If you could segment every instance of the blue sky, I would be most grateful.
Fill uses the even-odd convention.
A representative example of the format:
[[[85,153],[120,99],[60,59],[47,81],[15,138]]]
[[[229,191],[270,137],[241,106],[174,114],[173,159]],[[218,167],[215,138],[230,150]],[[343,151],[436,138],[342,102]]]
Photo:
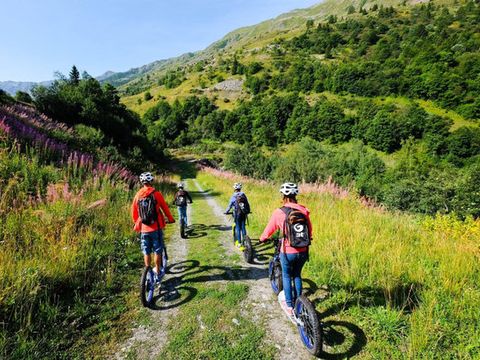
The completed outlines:
[[[186,52],[200,50],[236,28],[257,23],[293,9],[307,7],[320,2],[319,0],[52,0],[0,0],[0,81],[12,80],[19,81],[39,81],[52,79],[55,71],[67,73],[73,64],[96,77],[108,70],[123,71],[157,60],[176,56]]]

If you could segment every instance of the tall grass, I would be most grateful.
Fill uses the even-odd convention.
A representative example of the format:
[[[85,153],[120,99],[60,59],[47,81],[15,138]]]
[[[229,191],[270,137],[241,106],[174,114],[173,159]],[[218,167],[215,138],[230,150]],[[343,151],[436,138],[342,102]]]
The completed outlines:
[[[140,251],[133,232],[130,214],[130,204],[135,192],[129,183],[117,180],[108,170],[97,172],[87,167],[79,169],[78,162],[68,161],[62,167],[48,166],[34,150],[25,155],[15,147],[10,147],[3,141],[0,156],[0,358],[46,358],[75,356],[68,350],[80,340],[77,356],[85,356],[86,346],[91,339],[81,331],[96,325],[102,315],[101,304],[108,304],[125,285],[120,281],[123,271],[138,268],[141,264]],[[170,197],[172,184],[164,183],[157,186]]]
[[[330,192],[312,191],[299,196],[299,201],[310,209],[313,222],[314,238],[304,276],[329,289],[330,297],[317,305],[318,310],[332,317],[323,320],[340,320],[352,323],[366,334],[367,343],[361,354],[367,358],[480,358],[480,256],[480,221],[469,219],[463,222],[449,216],[442,216],[422,218],[400,213],[392,213],[375,207],[367,206],[353,195],[342,197]],[[242,179],[244,189],[251,203],[253,212],[248,229],[252,238],[258,238],[274,209],[282,205],[277,185]],[[202,172],[198,177],[204,186],[220,193],[219,199],[226,205],[232,191],[231,186],[235,179]],[[355,335],[347,331],[346,337]]]

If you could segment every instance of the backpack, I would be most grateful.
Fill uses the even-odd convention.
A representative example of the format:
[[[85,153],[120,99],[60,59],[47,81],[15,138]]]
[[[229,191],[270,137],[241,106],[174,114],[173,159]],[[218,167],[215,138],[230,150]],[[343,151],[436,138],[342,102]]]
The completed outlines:
[[[175,202],[176,206],[182,207],[187,205],[187,200],[185,192],[182,190],[181,190],[176,193]]]
[[[241,216],[241,217],[245,216],[250,213],[250,208],[245,194],[244,193],[240,193],[236,195],[236,204],[235,208],[236,216]]]
[[[281,210],[285,213],[286,217],[284,225],[284,235],[289,241],[291,247],[298,248],[303,248],[309,246],[311,242],[310,239],[310,232],[308,220],[306,215],[300,211],[300,210],[288,207],[282,207]]]
[[[151,225],[158,221],[156,206],[156,201],[154,195],[155,191],[154,191],[146,197],[140,199],[137,201],[139,214],[143,224],[147,225]]]

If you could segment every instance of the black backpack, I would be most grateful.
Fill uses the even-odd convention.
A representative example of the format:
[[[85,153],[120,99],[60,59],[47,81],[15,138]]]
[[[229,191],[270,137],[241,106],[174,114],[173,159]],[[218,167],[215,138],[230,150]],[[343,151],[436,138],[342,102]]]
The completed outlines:
[[[187,205],[187,200],[185,192],[183,190],[179,190],[176,194],[175,201],[176,206],[182,207]]]
[[[156,207],[156,201],[154,195],[155,191],[154,191],[146,197],[139,199],[137,203],[138,205],[138,210],[143,224],[147,225],[151,225],[155,223],[158,219]]]
[[[285,237],[289,240],[290,246],[297,248],[302,248],[307,247],[311,244],[309,224],[306,215],[301,212],[300,210],[288,207],[282,207],[281,210],[285,213],[286,217],[284,225],[284,233]]]
[[[244,193],[240,193],[236,195],[236,205],[235,207],[236,215],[239,216],[243,217],[250,213],[250,208],[245,194]]]

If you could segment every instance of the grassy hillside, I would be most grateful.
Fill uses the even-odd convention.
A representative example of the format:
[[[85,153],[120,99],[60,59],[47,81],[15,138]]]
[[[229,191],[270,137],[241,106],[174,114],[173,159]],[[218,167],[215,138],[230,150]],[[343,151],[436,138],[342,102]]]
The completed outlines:
[[[478,239],[480,235],[480,222],[470,220],[463,223],[452,217],[444,216],[421,218],[386,211],[381,208],[366,206],[356,197],[332,185],[322,186],[303,186],[299,201],[310,209],[313,221],[314,239],[304,274],[306,285],[326,326],[326,340],[332,350],[343,355],[357,345],[363,350],[357,357],[390,359],[413,358],[477,358],[480,354],[479,312],[475,310],[480,306]],[[222,204],[228,204],[232,181],[242,181],[252,207],[253,214],[249,219],[248,233],[255,239],[259,237],[273,210],[281,205],[277,185],[250,180],[226,173],[208,171],[201,173],[198,178],[205,187],[215,189]],[[315,298],[325,293],[326,288],[328,295],[325,299]]]
[[[141,76],[119,87],[123,94],[122,100],[128,107],[142,114],[160,99],[183,98],[193,94],[204,94],[215,101],[216,105],[223,109],[230,109],[236,104],[238,99],[250,98],[250,93],[246,87],[238,93],[223,93],[219,94],[213,90],[215,85],[221,80],[234,77],[222,64],[237,53],[239,61],[245,64],[257,61],[264,64],[266,68],[270,67],[275,58],[272,54],[272,46],[280,40],[289,40],[300,35],[304,32],[306,22],[324,23],[333,17],[340,19],[357,19],[361,16],[360,9],[372,12],[373,6],[395,6],[402,14],[408,14],[412,8],[427,1],[349,1],[326,1],[307,9],[300,9],[281,15],[274,19],[268,20],[257,25],[241,28],[230,33],[204,50],[199,52],[185,55],[177,59],[173,59],[162,63],[161,69],[153,70],[150,66]],[[182,85],[172,89],[160,84],[162,79],[167,73],[181,71]],[[446,5],[454,8],[466,1],[456,2],[445,0],[437,0],[432,3],[439,5]],[[144,98],[147,91],[153,95],[153,99],[145,102]]]
[[[240,28],[229,33],[202,51],[185,54],[176,58],[158,61],[141,67],[132,69],[126,72],[118,73],[102,78],[102,82],[108,82],[115,86],[120,86],[120,90],[125,92],[124,101],[130,108],[142,114],[148,107],[142,105],[138,106],[138,99],[143,99],[143,94],[147,91],[169,98],[169,90],[158,86],[158,80],[168,72],[179,68],[184,69],[189,69],[199,63],[207,63],[215,67],[221,57],[231,55],[237,51],[256,52],[260,49],[271,44],[276,39],[289,39],[300,34],[306,21],[310,19],[324,21],[329,15],[346,16],[350,6],[357,8],[363,7],[367,9],[379,1],[347,0],[339,1],[327,0],[306,9],[298,9],[281,15],[276,18],[265,21],[256,25]],[[191,90],[199,86],[198,78],[193,80],[175,94],[187,97]],[[380,2],[385,6],[398,5],[404,2],[399,0],[389,0]],[[257,54],[250,55],[244,55],[252,60]],[[406,3],[413,4],[422,2],[414,0]],[[138,94],[138,96],[129,97],[131,93]]]

